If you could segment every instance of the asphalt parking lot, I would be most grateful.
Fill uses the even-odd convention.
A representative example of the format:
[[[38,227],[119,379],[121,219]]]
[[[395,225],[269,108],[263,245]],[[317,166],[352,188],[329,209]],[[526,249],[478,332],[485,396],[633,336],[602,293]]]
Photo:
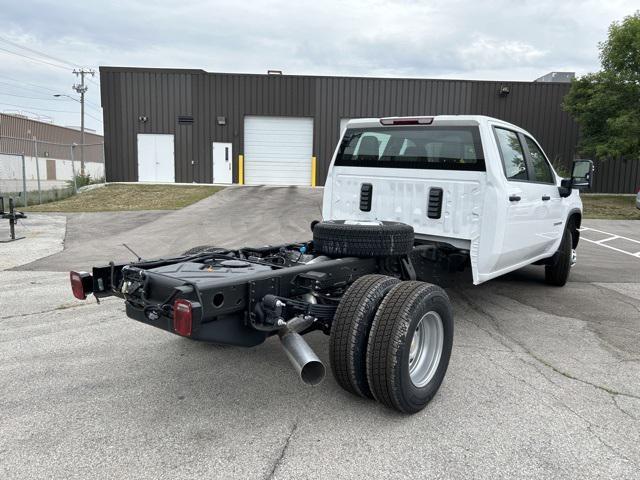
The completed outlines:
[[[116,299],[81,302],[74,300],[68,286],[68,270],[131,257],[123,243],[146,257],[180,252],[198,244],[234,246],[309,238],[308,222],[320,216],[321,188],[230,188],[181,211],[58,215],[33,215],[25,222],[27,238],[12,245],[12,257],[0,266],[0,326],[0,478],[8,478],[429,478],[638,478],[640,470],[640,254],[640,222],[584,221],[577,265],[564,289],[545,286],[541,267],[530,267],[474,288],[465,278],[448,289],[454,305],[456,324],[454,348],[447,376],[436,398],[421,413],[407,417],[342,391],[330,376],[317,388],[306,387],[297,379],[276,339],[251,349],[199,344],[126,319],[122,302]],[[327,365],[328,338],[316,331],[307,339]]]

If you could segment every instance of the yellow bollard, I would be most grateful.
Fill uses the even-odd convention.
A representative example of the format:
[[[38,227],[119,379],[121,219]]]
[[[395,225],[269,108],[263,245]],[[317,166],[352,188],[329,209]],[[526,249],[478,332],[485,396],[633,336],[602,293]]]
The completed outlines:
[[[316,157],[312,155],[311,172],[311,185],[312,187],[316,187],[316,168],[317,164]]]
[[[240,185],[244,185],[244,156],[239,154],[238,159],[238,184]]]

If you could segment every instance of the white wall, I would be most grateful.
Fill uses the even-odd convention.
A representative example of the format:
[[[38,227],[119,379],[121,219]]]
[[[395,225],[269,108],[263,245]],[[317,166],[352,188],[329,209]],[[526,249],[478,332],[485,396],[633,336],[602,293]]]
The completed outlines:
[[[66,160],[46,158],[38,158],[38,166],[42,189],[47,189],[60,188],[66,186],[66,180],[72,180],[74,168],[77,175],[80,171],[80,161],[77,160],[73,162],[73,168],[71,160]],[[0,190],[11,191],[15,191],[16,185],[19,187],[18,191],[22,190],[22,161],[21,156],[14,155],[0,154]],[[37,177],[38,179],[35,157],[25,156],[25,169],[28,191],[37,190]],[[104,163],[85,162],[85,173],[87,173],[93,178],[104,178]],[[47,160],[55,160],[56,164],[56,179],[48,179],[46,164]]]

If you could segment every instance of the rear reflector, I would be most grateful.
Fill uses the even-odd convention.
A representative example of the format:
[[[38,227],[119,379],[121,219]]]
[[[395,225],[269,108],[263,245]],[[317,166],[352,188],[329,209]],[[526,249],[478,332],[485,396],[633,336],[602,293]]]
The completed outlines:
[[[174,301],[173,310],[173,326],[175,333],[184,336],[190,336],[192,331],[192,327],[193,307],[190,301],[183,299],[178,299]]]
[[[433,117],[406,117],[402,118],[383,118],[379,120],[382,125],[430,125],[433,121]]]
[[[70,271],[70,281],[74,297],[81,300],[85,300],[88,293],[92,293],[93,289],[93,282],[91,274],[84,272],[80,272]]]

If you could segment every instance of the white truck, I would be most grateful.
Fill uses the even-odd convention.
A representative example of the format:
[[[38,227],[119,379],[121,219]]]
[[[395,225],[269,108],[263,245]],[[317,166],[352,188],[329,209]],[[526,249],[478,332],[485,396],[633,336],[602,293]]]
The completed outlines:
[[[425,407],[438,390],[446,373],[453,343],[453,316],[450,300],[442,288],[433,284],[435,270],[458,271],[470,266],[476,284],[530,264],[544,265],[548,284],[563,286],[575,261],[582,213],[578,189],[590,187],[593,168],[590,161],[575,161],[571,180],[558,177],[536,139],[515,125],[482,116],[433,116],[350,120],[333,157],[324,192],[323,221],[312,221],[313,240],[280,245],[229,249],[206,246],[195,247],[176,257],[94,267],[92,272],[70,272],[71,287],[76,298],[118,296],[124,299],[128,317],[192,340],[253,347],[276,335],[303,382],[316,386],[324,377],[326,368],[301,336],[317,329],[329,335],[329,356],[336,383],[351,393],[374,399],[401,412],[414,413]]]
[[[582,202],[576,189],[590,187],[592,164],[589,160],[575,161],[573,183],[563,180],[555,171],[541,147],[531,134],[516,126],[494,118],[469,115],[403,118],[349,120],[341,142],[334,156],[326,183],[323,204],[323,219],[376,220],[392,220],[412,225],[417,241],[445,247],[447,251],[469,255],[474,284],[478,284],[530,264],[542,261],[545,265],[547,283],[562,286],[568,278],[570,266],[575,263],[582,213]],[[366,208],[362,208],[361,199],[364,191],[367,196]],[[547,261],[557,253],[554,262]]]

